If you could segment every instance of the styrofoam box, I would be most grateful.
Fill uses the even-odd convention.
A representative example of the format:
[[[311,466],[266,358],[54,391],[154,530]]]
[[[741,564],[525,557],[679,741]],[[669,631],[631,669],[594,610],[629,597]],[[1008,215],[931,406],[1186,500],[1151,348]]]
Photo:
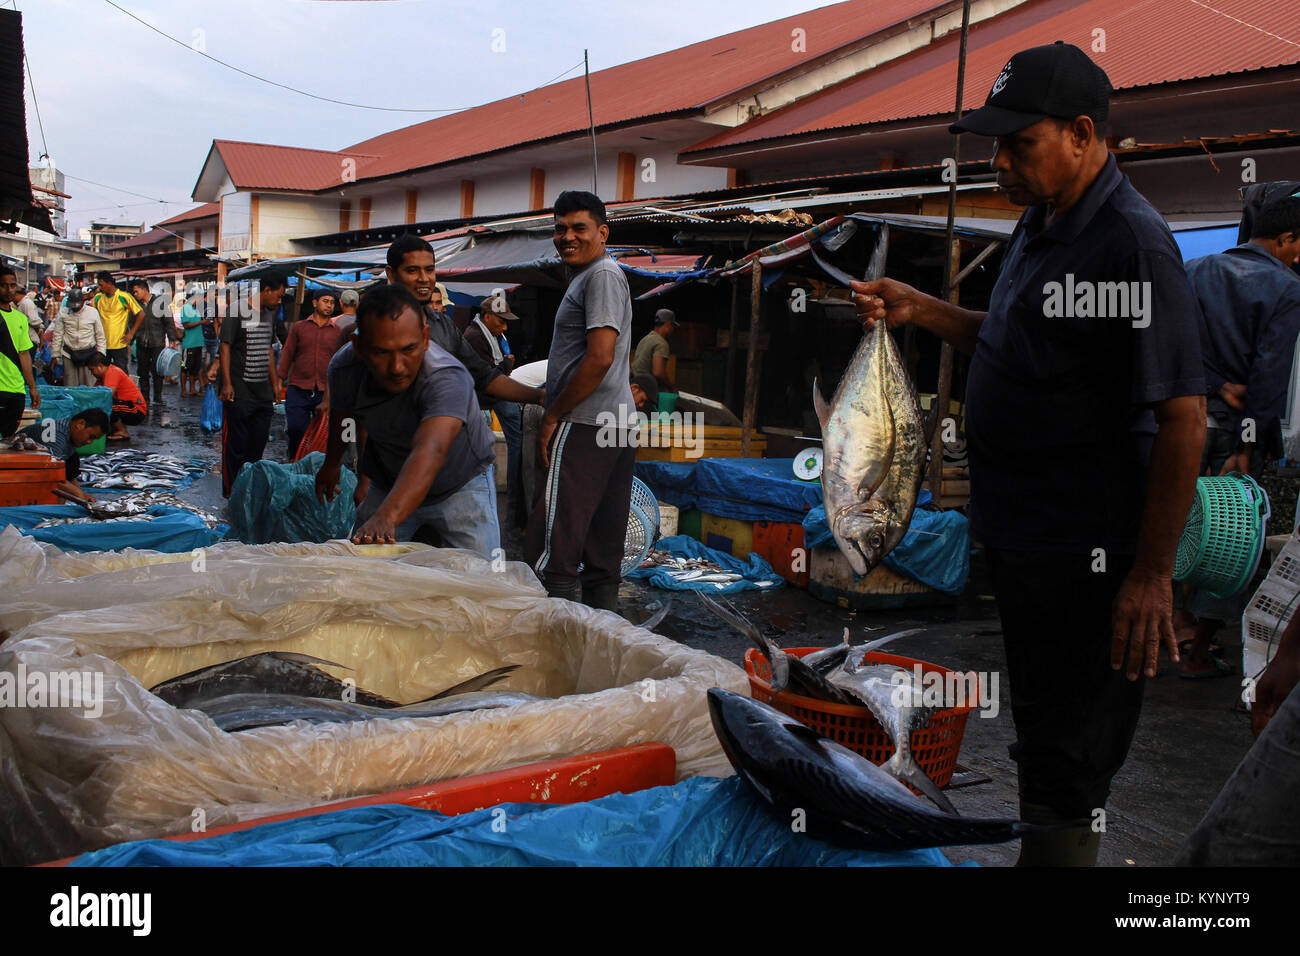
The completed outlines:
[[[1248,602],[1242,621],[1243,649],[1243,675],[1248,678],[1256,677],[1271,660],[1282,635],[1300,601],[1300,537],[1293,533],[1282,548],[1265,579]]]

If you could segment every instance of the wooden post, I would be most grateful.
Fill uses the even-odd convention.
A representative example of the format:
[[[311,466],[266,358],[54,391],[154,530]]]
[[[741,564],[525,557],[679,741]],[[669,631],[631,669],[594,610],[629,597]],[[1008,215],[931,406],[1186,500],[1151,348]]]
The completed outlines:
[[[288,317],[287,328],[291,328],[301,314],[301,310],[305,296],[307,277],[307,267],[305,262],[299,269],[297,287],[295,297],[295,309],[292,315]]]
[[[930,446],[929,487],[937,505],[939,501],[942,481],[942,461],[943,455],[942,422],[947,417],[951,394],[954,359],[954,348],[946,341],[942,343],[935,402],[930,419],[928,436]],[[953,276],[958,275],[960,262],[960,240],[953,240],[949,249],[949,262],[947,274]],[[959,285],[954,285],[948,290],[947,298],[950,303],[957,304],[959,297]]]
[[[759,379],[758,348],[761,324],[762,266],[756,257],[752,266],[750,327],[748,344],[744,403],[742,421],[741,458],[749,458],[752,433],[755,426],[756,407]]]
[[[739,333],[740,305],[739,280],[734,275],[731,279],[731,299],[729,333],[726,357],[725,380],[723,401],[728,408],[734,409],[734,391],[735,383],[734,360],[737,348],[737,338]]]

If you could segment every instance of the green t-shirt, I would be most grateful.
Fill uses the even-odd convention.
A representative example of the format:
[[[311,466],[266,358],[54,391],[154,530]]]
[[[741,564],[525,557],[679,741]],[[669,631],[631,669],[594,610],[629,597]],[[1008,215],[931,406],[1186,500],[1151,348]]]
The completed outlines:
[[[181,345],[182,349],[198,348],[204,345],[203,327],[200,323],[192,327],[184,329]],[[182,312],[182,326],[192,322],[201,322],[202,315],[188,302],[183,305]]]
[[[18,353],[34,348],[29,334],[27,317],[20,311],[12,309],[0,309],[0,313],[5,329],[0,331],[0,392],[25,393],[25,386]]]

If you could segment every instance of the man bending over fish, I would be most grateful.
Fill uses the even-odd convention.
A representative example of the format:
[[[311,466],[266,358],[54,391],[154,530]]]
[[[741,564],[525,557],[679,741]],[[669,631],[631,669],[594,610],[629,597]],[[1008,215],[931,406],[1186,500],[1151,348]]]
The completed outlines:
[[[360,447],[360,472],[370,480],[351,540],[356,543],[387,543],[409,539],[423,526],[434,532],[444,546],[468,549],[490,558],[499,545],[496,497],[488,470],[494,459],[492,437],[480,411],[469,372],[453,356],[431,342],[420,303],[405,287],[386,283],[363,295],[357,313],[357,338],[337,352],[328,367],[330,415],[327,457],[316,477],[317,497],[326,502],[336,495],[345,442],[355,438]]]
[[[1011,202],[1027,206],[1010,239],[987,313],[963,309],[890,279],[853,284],[855,304],[864,325],[917,323],[971,356],[966,411],[972,487],[971,528],[986,549],[1002,623],[1017,740],[1010,750],[1018,765],[1021,815],[1025,822],[1066,825],[1023,835],[1020,865],[1094,865],[1101,838],[1094,828],[1134,736],[1145,676],[1154,676],[1161,643],[1179,660],[1172,624],[1172,566],[1191,500],[1205,432],[1205,404],[1198,331],[1198,307],[1167,224],[1119,170],[1105,143],[1110,84],[1104,72],[1076,47],[1059,43],[1015,53],[996,79],[985,104],[949,128],[997,138],[991,166]],[[1092,296],[1084,308],[1060,308],[1061,289],[1111,291],[1123,285],[1127,307],[1098,316]]]

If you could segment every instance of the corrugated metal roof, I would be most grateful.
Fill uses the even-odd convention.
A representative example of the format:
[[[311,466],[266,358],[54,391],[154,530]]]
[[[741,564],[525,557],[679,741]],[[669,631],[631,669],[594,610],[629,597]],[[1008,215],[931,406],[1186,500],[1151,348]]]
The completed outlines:
[[[598,128],[647,117],[695,111],[716,100],[816,60],[877,33],[948,5],[950,0],[848,0],[593,73],[590,78],[594,119]],[[338,152],[223,140],[213,141],[235,184],[240,187],[315,191],[341,185],[341,159],[355,159],[354,178],[360,180],[441,164],[588,129],[586,85],[581,76],[373,137]],[[804,49],[796,51],[794,30],[801,30]]]
[[[191,220],[219,215],[220,203],[213,202],[203,204],[172,217],[158,222],[156,226],[170,225]]]
[[[1300,4],[1253,0],[1084,0],[1035,0],[970,28],[964,102],[969,110],[982,104],[993,80],[1014,52],[1062,39],[1085,50],[1105,70],[1116,90],[1236,73],[1300,63]],[[950,113],[954,106],[959,33],[685,150],[682,154],[823,130]],[[1105,51],[1094,50],[1094,30],[1103,30]]]
[[[48,209],[33,199],[28,166],[28,144],[25,115],[22,24],[20,12],[0,10],[0,141],[5,147],[0,153],[0,216],[48,232],[53,231]]]
[[[343,152],[214,139],[214,144],[231,179],[237,187],[310,191],[341,185],[346,177],[359,178],[362,170],[374,164],[377,157],[350,150]]]
[[[126,248],[151,245],[162,241],[169,240],[174,248],[176,237],[174,233],[158,225],[148,231],[114,244],[110,248],[114,251]]]

